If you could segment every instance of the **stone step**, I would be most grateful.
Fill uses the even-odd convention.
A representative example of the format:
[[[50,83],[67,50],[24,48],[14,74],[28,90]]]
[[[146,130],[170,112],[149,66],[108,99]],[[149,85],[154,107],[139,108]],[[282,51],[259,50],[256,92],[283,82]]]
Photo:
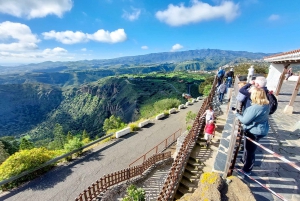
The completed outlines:
[[[193,167],[198,168],[198,166],[201,164],[195,160],[193,159],[195,158],[189,158],[188,162],[186,163],[189,165]]]
[[[179,200],[184,194],[178,191],[177,191],[174,198],[176,199],[174,200]]]
[[[197,175],[201,174],[200,173],[197,169],[196,171],[193,167],[187,165],[185,169],[187,171],[192,174]]]
[[[185,178],[182,178],[180,182],[180,184],[181,184],[187,188],[192,191],[194,189],[197,187],[197,182],[193,183],[195,182],[192,182]]]
[[[188,188],[181,184],[180,184],[177,190],[177,192],[180,192],[182,194],[191,193],[192,191],[192,189]]]
[[[201,175],[194,174],[190,172],[186,171],[183,173],[183,177],[191,181],[191,182],[199,180],[200,176]]]

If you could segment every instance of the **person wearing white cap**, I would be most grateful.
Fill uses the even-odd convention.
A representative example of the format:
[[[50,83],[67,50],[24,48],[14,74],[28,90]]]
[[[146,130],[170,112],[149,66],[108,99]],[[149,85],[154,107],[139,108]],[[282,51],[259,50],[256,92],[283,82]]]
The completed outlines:
[[[254,68],[252,64],[248,70],[247,83],[248,83],[252,80],[254,72]]]

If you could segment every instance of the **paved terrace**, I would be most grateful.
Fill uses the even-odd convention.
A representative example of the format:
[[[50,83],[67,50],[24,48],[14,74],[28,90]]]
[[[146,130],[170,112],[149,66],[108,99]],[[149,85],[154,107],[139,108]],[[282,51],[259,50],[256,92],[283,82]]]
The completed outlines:
[[[284,157],[300,166],[300,95],[299,92],[294,103],[294,113],[290,115],[285,114],[282,112],[284,108],[289,102],[290,98],[295,87],[295,82],[284,82],[278,98],[278,104],[279,108],[277,110],[270,118],[271,129],[268,136],[259,141],[262,145]],[[252,174],[254,178],[274,191],[282,195],[286,200],[293,201],[300,201],[300,172],[287,164],[258,147],[256,157],[256,163]],[[260,201],[281,200],[273,195],[263,188],[249,179],[245,179],[245,182],[249,184],[250,188],[254,194],[256,199]],[[236,164],[238,166],[242,166],[241,162]],[[237,160],[238,162],[241,155],[241,151]]]
[[[198,113],[203,101],[199,101],[182,110],[176,114],[172,114],[167,118],[163,120],[156,120],[149,126],[136,133],[132,133],[110,142],[109,144],[103,145],[95,148],[89,153],[69,163],[56,167],[51,171],[40,177],[23,185],[23,186],[8,192],[0,194],[0,200],[16,201],[14,200],[23,201],[37,200],[40,201],[65,201],[73,200],[85,189],[94,182],[105,174],[108,174],[128,167],[129,164],[144,154],[179,129],[182,128],[182,132],[186,130],[185,118],[188,111]]]

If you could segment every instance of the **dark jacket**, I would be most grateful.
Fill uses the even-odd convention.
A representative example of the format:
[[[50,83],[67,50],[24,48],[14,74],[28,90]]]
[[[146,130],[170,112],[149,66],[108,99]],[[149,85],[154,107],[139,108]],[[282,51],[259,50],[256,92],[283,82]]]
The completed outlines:
[[[249,89],[252,85],[249,83],[248,83],[239,90],[240,93],[246,96],[245,101],[244,99],[243,106],[244,104],[246,109],[248,107],[251,106],[251,93],[249,93]],[[262,89],[266,92],[267,95],[268,91],[267,87],[263,87]]]
[[[227,71],[226,77],[228,78],[229,77],[234,78],[234,72],[233,71],[229,71],[228,73]]]

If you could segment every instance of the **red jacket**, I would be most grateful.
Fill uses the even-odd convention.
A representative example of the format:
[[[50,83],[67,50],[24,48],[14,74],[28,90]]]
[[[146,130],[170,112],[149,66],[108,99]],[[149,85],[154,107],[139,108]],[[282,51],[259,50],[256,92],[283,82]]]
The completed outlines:
[[[215,129],[215,124],[207,124],[205,128],[205,133],[212,134],[213,134],[213,133]]]

